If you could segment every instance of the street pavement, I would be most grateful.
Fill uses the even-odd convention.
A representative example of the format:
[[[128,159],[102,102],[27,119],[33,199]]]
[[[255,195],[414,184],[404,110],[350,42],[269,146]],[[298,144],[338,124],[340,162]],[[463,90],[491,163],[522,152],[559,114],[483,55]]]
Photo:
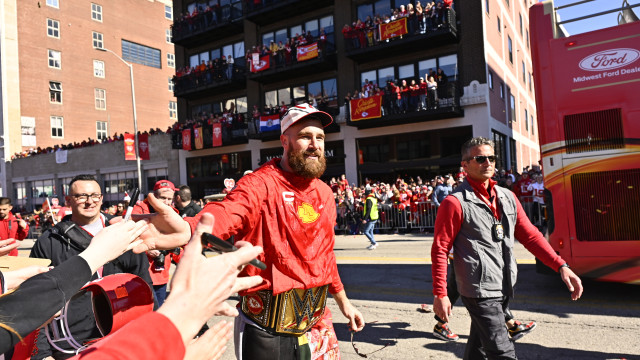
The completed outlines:
[[[432,304],[430,256],[432,236],[428,234],[376,235],[380,247],[371,251],[365,249],[369,241],[362,235],[337,236],[335,250],[340,274],[348,296],[369,323],[354,339],[360,352],[369,353],[389,344],[385,349],[368,356],[369,359],[462,359],[469,332],[470,318],[461,302],[456,303],[450,327],[461,336],[458,342],[446,342],[436,339],[432,334],[434,323],[433,314],[419,311],[420,303]],[[570,300],[568,291],[557,274],[545,275],[536,272],[534,257],[517,243],[515,250],[519,272],[516,296],[511,305],[516,318],[525,322],[536,320],[538,325],[535,330],[516,342],[516,352],[520,360],[539,359],[640,359],[640,288],[636,286],[585,281],[585,293],[577,303]],[[330,298],[327,303],[331,310],[343,360],[363,359],[353,351],[345,319],[340,312],[334,300]],[[222,359],[227,360],[235,359],[232,339]],[[24,242],[21,253],[28,252],[29,243]],[[210,325],[222,319],[216,316],[209,321]],[[235,305],[237,298],[231,298],[230,302]]]

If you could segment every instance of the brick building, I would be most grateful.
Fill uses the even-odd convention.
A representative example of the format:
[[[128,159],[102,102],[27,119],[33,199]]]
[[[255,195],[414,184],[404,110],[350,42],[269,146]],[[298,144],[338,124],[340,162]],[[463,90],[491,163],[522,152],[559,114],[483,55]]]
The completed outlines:
[[[323,108],[336,116],[337,124],[327,128],[326,151],[328,161],[327,178],[345,173],[351,183],[360,183],[367,177],[390,181],[399,176],[427,177],[456,171],[460,163],[460,145],[472,136],[485,136],[497,141],[498,168],[520,170],[525,166],[536,165],[539,157],[529,41],[528,10],[531,0],[454,1],[452,9],[439,12],[425,24],[415,22],[415,18],[408,18],[404,34],[390,39],[382,38],[379,30],[343,36],[342,28],[368,17],[391,15],[390,10],[418,2],[405,0],[311,1],[217,1],[174,0],[174,36],[177,68],[192,67],[225,56],[234,58],[233,73],[225,74],[222,69],[192,73],[177,80],[176,91],[180,123],[204,118],[232,107],[239,115],[223,135],[223,146],[213,147],[205,142],[211,131],[206,123],[201,130],[205,135],[204,148],[181,153],[181,182],[189,184],[197,197],[220,190],[225,177],[238,178],[245,170],[254,168],[281,153],[278,131],[265,131],[252,116],[252,109],[284,103],[288,105],[315,99]],[[345,96],[364,86],[367,80],[384,88],[388,80],[396,82],[416,80],[439,68],[444,71],[443,81],[438,80],[438,101],[427,109],[400,111],[390,106],[379,119],[351,119]],[[319,56],[302,61],[274,56],[248,55],[254,45],[276,43],[309,31],[314,41],[319,40],[321,28],[326,35]],[[182,22],[178,14],[192,14],[197,13],[188,20]]]
[[[164,130],[176,121],[175,100],[170,80],[175,71],[174,48],[170,38],[173,12],[171,0],[50,0],[28,1],[9,0],[2,2],[1,16],[4,28],[0,38],[2,49],[2,129],[5,162],[15,153],[39,147],[43,148],[83,141],[88,138],[101,139],[117,133],[133,132],[133,114],[129,68],[111,53],[97,49],[108,49],[133,64],[138,130],[160,128]],[[0,172],[4,189],[8,188],[4,160]]]

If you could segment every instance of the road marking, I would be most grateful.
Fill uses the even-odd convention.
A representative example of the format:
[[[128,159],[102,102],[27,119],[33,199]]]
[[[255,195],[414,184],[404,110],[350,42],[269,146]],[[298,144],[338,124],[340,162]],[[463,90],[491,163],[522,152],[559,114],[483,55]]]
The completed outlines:
[[[346,256],[336,256],[337,261],[358,261],[375,262],[380,261],[403,262],[417,262],[422,263],[431,264],[431,258],[421,258],[399,257],[368,257]],[[535,259],[516,259],[517,264],[526,264],[528,265],[535,264]]]

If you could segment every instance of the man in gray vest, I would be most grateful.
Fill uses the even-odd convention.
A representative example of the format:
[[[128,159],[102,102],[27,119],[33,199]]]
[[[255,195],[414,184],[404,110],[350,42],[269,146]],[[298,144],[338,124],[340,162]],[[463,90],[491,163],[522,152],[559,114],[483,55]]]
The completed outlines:
[[[467,175],[463,183],[449,196],[444,199],[438,211],[435,225],[433,246],[431,250],[434,302],[433,308],[436,315],[446,322],[451,314],[451,304],[447,294],[447,258],[449,251],[453,248],[454,257],[453,264],[455,271],[458,290],[471,318],[471,328],[464,356],[464,360],[487,359],[516,359],[515,350],[504,323],[504,310],[513,294],[517,271],[513,248],[515,238],[546,265],[559,272],[570,292],[573,300],[580,299],[583,289],[580,279],[560,256],[555,253],[543,236],[529,221],[520,203],[512,192],[499,186],[491,179],[495,171],[495,158],[493,142],[483,137],[477,137],[466,142],[462,148],[462,165]]]

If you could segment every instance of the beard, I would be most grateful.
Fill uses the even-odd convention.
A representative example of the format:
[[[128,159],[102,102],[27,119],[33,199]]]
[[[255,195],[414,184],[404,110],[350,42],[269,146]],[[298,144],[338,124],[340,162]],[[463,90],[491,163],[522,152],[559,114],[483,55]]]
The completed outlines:
[[[300,151],[294,151],[290,145],[287,152],[287,160],[289,165],[295,174],[309,179],[318,178],[326,171],[326,159],[323,153],[319,151],[310,152]],[[317,156],[317,160],[308,159],[304,156]]]

